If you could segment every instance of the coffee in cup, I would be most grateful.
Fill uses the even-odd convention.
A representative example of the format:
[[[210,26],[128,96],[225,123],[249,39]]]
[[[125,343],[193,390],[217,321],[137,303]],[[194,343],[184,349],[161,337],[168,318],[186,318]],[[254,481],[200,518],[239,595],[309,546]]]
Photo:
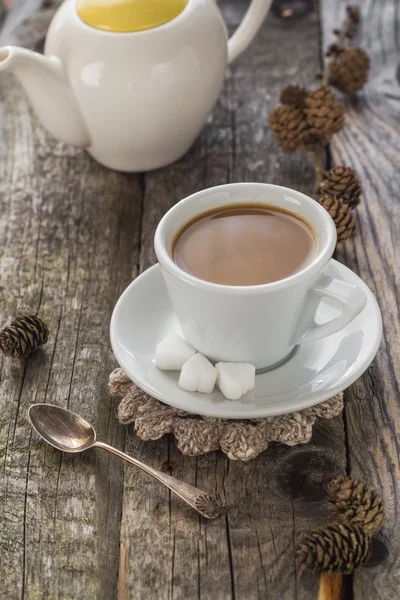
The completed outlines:
[[[281,280],[298,272],[313,262],[318,252],[318,238],[311,226],[292,212],[269,206],[244,204],[221,207],[201,214],[187,223],[177,235],[173,243],[172,254],[175,264],[186,272],[202,280],[218,284],[236,286],[248,286],[261,285]]]

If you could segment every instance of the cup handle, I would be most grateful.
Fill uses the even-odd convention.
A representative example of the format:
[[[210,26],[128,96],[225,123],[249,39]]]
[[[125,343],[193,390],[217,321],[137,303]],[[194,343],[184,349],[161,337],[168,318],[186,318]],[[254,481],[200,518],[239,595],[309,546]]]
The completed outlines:
[[[344,281],[327,275],[322,275],[308,294],[306,298],[306,307],[295,334],[292,341],[293,346],[320,339],[339,331],[355,318],[363,309],[366,305],[367,299],[366,293],[360,288]],[[341,314],[327,322],[322,324],[315,323],[315,317],[318,306],[323,297],[331,298],[336,301],[341,305],[342,310]]]

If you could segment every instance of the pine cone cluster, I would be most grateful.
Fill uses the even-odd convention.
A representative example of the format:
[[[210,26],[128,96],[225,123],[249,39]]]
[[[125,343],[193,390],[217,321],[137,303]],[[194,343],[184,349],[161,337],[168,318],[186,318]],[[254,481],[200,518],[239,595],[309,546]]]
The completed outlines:
[[[341,572],[345,574],[349,574],[367,559],[371,549],[371,535],[381,528],[384,516],[381,499],[368,485],[350,478],[341,476],[332,481],[328,487],[328,499],[331,505],[331,513],[335,517],[336,522],[324,528],[317,529],[304,535],[296,551],[297,560],[304,567],[324,572]]]
[[[360,180],[356,172],[351,168],[343,166],[339,166],[328,171],[324,176],[317,190],[317,193],[323,195],[328,195],[339,198],[346,204],[352,207],[356,206],[360,202],[361,190]]]
[[[296,551],[296,557],[299,564],[310,569],[325,572],[341,572],[344,574],[349,574],[356,568],[366,560],[369,554],[371,545],[370,537],[360,525],[355,525],[340,523],[335,523],[323,528],[317,529],[304,535]]]
[[[288,85],[282,90],[279,105],[271,111],[269,118],[272,133],[280,147],[289,153],[296,150],[315,151],[317,176],[322,172],[321,147],[329,143],[333,135],[343,129],[345,118],[344,106],[327,84],[310,91],[296,85]],[[351,38],[360,20],[360,11],[358,6],[347,6],[347,19],[341,29],[334,29],[337,40],[328,47],[327,55],[332,57],[328,66],[321,78],[345,93],[352,94],[359,90],[367,82],[370,60],[367,53],[360,48],[346,48],[345,37]],[[318,201],[329,212],[335,223],[337,230],[338,241],[344,240],[354,232],[355,224],[351,209],[360,202],[361,187],[359,178],[353,169],[343,166],[339,166],[324,174],[322,181],[317,186]]]
[[[383,508],[381,499],[370,486],[359,481],[353,480],[349,477],[339,477],[331,482],[328,488],[328,499],[331,505],[332,514],[340,521],[362,526],[365,532],[370,535],[381,528],[384,516]]]
[[[35,316],[23,316],[15,319],[11,324],[0,331],[0,349],[5,355],[13,358],[27,356],[34,351],[37,347],[46,343],[48,338],[48,329],[44,322],[39,318]]]
[[[297,86],[289,85],[282,90],[281,97],[281,103],[270,112],[269,120],[272,132],[279,146],[283,149],[290,152],[296,150],[313,150],[316,145],[327,144],[333,135],[343,127],[344,121],[344,108],[342,104],[330,90],[325,86],[313,91],[309,92]]]
[[[311,134],[320,139],[325,144],[329,143],[333,134],[341,130],[344,124],[344,106],[337,98],[333,92],[326,86],[323,86],[308,93],[305,100],[305,113],[307,122],[310,128]]]
[[[329,70],[329,83],[339,90],[347,94],[351,95],[357,92],[367,83],[370,66],[370,60],[368,54],[361,48],[356,47],[343,50],[342,52],[336,54],[334,59],[330,65]]]
[[[352,235],[355,229],[355,223],[350,206],[343,202],[343,200],[329,195],[323,195],[318,198],[318,202],[326,209],[332,218],[335,224],[337,232],[337,241],[340,242]]]

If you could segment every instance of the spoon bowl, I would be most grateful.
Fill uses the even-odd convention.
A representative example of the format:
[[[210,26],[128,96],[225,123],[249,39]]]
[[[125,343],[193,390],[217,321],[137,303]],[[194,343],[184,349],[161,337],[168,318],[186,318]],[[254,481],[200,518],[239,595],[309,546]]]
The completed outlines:
[[[56,406],[48,404],[38,404],[30,406],[28,413],[29,419],[35,431],[49,444],[61,451],[72,453],[78,453],[88,449],[96,443],[96,433],[93,427],[81,417],[72,411]]]

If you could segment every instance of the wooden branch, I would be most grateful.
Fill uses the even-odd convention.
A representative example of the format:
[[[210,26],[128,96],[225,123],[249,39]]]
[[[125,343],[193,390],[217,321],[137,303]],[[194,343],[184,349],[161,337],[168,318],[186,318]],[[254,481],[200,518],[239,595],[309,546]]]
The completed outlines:
[[[343,577],[342,573],[335,572],[333,573],[324,573],[321,575],[319,592],[318,596],[318,600],[342,600],[343,596]]]
[[[322,145],[318,145],[314,151],[314,162],[316,179],[315,186],[315,192],[317,193],[324,174],[324,148]]]

